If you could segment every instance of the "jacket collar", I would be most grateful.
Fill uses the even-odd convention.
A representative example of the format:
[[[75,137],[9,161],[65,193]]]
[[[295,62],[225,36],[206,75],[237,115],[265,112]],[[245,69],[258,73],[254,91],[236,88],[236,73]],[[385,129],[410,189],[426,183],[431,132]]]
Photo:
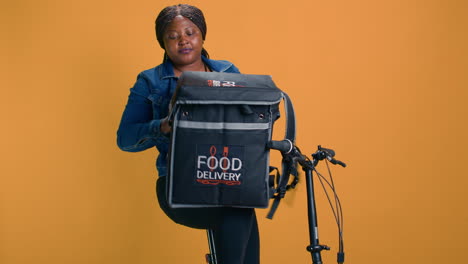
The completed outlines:
[[[217,72],[224,72],[232,66],[233,64],[227,61],[223,61],[213,60],[209,59],[202,55],[202,59],[203,61],[212,71]],[[170,59],[166,59],[161,65],[161,67],[159,67],[159,75],[160,79],[173,78],[178,78],[174,75],[173,66],[173,65]]]

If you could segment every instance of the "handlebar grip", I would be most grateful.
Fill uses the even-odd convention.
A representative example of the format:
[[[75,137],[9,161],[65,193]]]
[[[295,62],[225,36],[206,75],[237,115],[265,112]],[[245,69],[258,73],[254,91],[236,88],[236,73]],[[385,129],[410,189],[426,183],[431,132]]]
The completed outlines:
[[[273,149],[278,150],[287,154],[288,153],[292,151],[293,147],[294,147],[292,142],[290,140],[286,139],[281,141],[277,141],[271,140],[273,141],[268,142],[267,146],[269,149]]]
[[[337,165],[337,164],[343,167],[346,167],[346,164],[345,163],[340,161],[333,158],[329,159],[329,160],[332,164]]]
[[[337,159],[337,164],[341,165],[342,167],[346,167],[346,164],[345,163],[338,160]]]

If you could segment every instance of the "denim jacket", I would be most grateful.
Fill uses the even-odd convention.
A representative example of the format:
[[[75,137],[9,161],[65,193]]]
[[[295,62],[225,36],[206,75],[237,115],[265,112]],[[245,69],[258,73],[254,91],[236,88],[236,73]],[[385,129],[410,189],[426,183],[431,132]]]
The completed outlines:
[[[167,156],[169,145],[169,138],[160,131],[160,123],[168,114],[168,106],[177,84],[178,78],[174,74],[172,64],[170,60],[166,60],[165,62],[154,68],[141,72],[138,76],[135,85],[130,89],[130,93],[117,133],[117,144],[121,150],[131,152],[136,152],[145,150],[154,146],[158,149],[159,154],[156,160],[156,166],[160,176],[167,176]],[[202,60],[212,71],[221,72],[239,73],[239,70],[231,63],[227,61],[212,60],[202,56]]]

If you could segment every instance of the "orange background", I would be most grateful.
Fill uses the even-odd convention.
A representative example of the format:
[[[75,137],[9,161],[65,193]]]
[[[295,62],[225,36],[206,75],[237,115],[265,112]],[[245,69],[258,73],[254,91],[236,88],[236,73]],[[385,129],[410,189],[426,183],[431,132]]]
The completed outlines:
[[[245,73],[272,75],[276,83],[292,97],[297,114],[298,144],[305,153],[313,153],[318,144],[335,149],[338,158],[350,164],[346,169],[333,167],[337,188],[343,205],[346,263],[451,263],[462,261],[466,255],[468,228],[466,155],[467,139],[467,46],[467,5],[465,1],[428,0],[292,1],[188,1],[204,10],[208,24],[206,47],[213,58],[231,60]],[[129,154],[120,151],[115,144],[116,131],[129,91],[140,71],[153,67],[162,61],[162,51],[155,40],[153,23],[158,11],[174,1],[112,1],[108,0],[56,1],[2,1],[0,12],[1,46],[1,121],[0,264],[40,263],[203,263],[207,245],[204,231],[178,226],[166,218],[155,201],[154,184],[157,177],[154,166],[155,150]],[[273,221],[265,219],[267,210],[257,210],[261,234],[262,263],[312,263],[305,248],[308,243],[305,189],[302,183],[281,205]],[[332,251],[322,253],[324,263],[335,263],[337,246],[336,226],[322,193],[318,188],[319,240],[332,247]]]

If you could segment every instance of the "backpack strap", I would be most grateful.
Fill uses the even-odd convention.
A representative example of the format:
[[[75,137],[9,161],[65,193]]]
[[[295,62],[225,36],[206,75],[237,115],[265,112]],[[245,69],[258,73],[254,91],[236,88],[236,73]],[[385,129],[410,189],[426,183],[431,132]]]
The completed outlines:
[[[288,95],[283,92],[283,98],[285,106],[286,114],[286,125],[285,140],[288,140],[291,144],[291,148],[288,152],[282,153],[282,171],[280,176],[279,181],[272,198],[274,199],[269,212],[267,216],[268,219],[272,219],[282,198],[284,198],[286,191],[290,189],[295,187],[298,181],[297,162],[292,159],[288,154],[291,151],[295,141],[296,130],[295,123],[295,116],[293,106],[291,101]],[[294,178],[291,184],[288,184],[291,174]]]
[[[294,109],[291,101],[288,95],[287,94],[283,92],[283,99],[285,104],[286,116],[287,120],[286,121],[287,126],[286,127],[285,139],[286,139],[290,140],[293,144],[295,141],[296,131],[296,127]]]

